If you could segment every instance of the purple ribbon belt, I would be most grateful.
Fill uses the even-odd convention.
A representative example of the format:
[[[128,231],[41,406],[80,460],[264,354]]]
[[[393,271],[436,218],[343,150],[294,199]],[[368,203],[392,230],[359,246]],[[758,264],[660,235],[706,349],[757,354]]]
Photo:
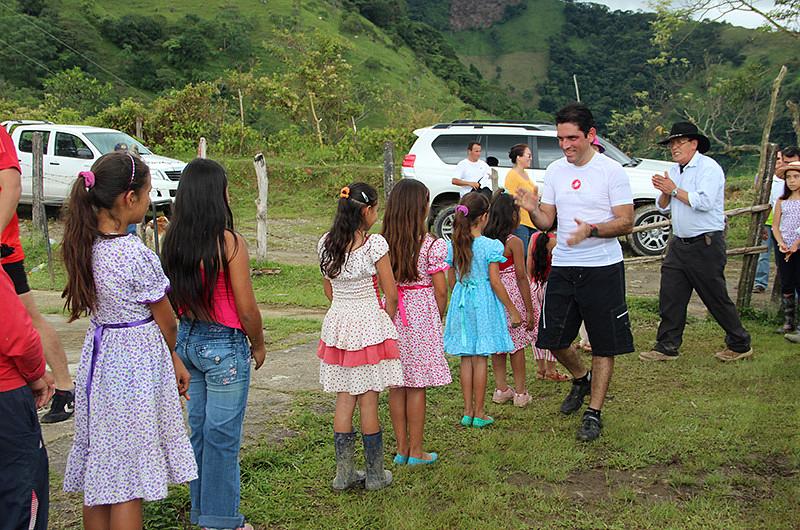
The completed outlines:
[[[135,322],[123,323],[97,324],[94,333],[92,354],[90,362],[89,371],[86,385],[87,399],[87,417],[89,413],[89,404],[95,364],[101,350],[101,342],[103,334],[106,329],[116,329],[136,327],[146,324],[153,321],[154,317],[152,315],[144,319]]]

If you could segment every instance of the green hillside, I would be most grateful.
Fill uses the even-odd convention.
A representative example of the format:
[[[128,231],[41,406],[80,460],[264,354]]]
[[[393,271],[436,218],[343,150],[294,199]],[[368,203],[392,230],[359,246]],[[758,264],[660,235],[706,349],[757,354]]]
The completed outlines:
[[[9,30],[3,38],[7,43],[22,43],[17,51],[6,46],[0,53],[5,64],[14,64],[21,74],[5,71],[2,81],[18,90],[16,94],[34,96],[41,90],[41,81],[54,71],[52,58],[39,49],[49,47],[61,53],[61,66],[79,66],[100,80],[111,82],[119,95],[150,99],[163,90],[182,87],[185,83],[217,79],[228,70],[251,71],[257,74],[271,74],[282,66],[263,44],[273,42],[277,30],[286,29],[297,32],[316,31],[346,46],[345,60],[352,66],[355,80],[391,92],[393,98],[421,114],[444,119],[464,115],[464,104],[452,94],[446,83],[418,61],[413,52],[370,22],[335,3],[313,0],[299,2],[290,0],[209,0],[201,4],[190,0],[177,0],[167,3],[156,0],[132,0],[124,2],[101,0],[43,0],[34,17],[24,15],[26,0],[19,0],[16,11],[12,1],[6,0],[0,4],[0,19]],[[238,45],[244,52],[239,58],[210,47],[203,56],[184,65],[168,58],[172,40],[194,38],[193,29],[203,32],[221,22],[229,30],[231,37],[246,40]],[[115,29],[120,33],[140,31],[142,25],[159,26],[162,34],[154,46],[118,46],[108,38],[110,23],[124,24],[126,16],[139,17],[136,25]],[[387,117],[380,107],[371,108],[365,124],[383,125]],[[152,86],[142,86],[144,77],[153,77]],[[4,91],[2,98],[14,95],[14,91]]]
[[[666,49],[652,44],[654,13],[612,11],[598,4],[557,0],[258,0],[161,1],[157,0],[1,0],[0,23],[7,30],[1,38],[0,113],[3,118],[43,118],[102,124],[132,131],[136,120],[145,120],[144,139],[168,150],[189,149],[199,135],[208,135],[226,153],[240,154],[264,143],[276,150],[290,146],[297,152],[321,147],[316,160],[371,159],[381,137],[408,143],[412,129],[441,120],[469,117],[548,120],[559,107],[575,98],[573,76],[577,76],[582,100],[590,104],[603,130],[626,149],[644,154],[659,126],[692,112],[702,119],[716,103],[727,116],[712,116],[721,136],[733,134],[732,143],[757,143],[771,80],[782,63],[789,67],[773,132],[774,139],[783,144],[796,142],[785,99],[800,101],[800,56],[796,39],[786,35],[744,29],[717,23],[687,23],[671,36],[666,63],[650,61]],[[721,149],[738,157],[736,149]]]

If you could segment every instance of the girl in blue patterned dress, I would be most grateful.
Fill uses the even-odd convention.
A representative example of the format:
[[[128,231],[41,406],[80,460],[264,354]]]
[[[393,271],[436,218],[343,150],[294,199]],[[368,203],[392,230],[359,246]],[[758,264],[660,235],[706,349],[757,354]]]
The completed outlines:
[[[444,345],[446,353],[461,357],[460,379],[464,401],[464,414],[461,420],[462,426],[484,427],[494,423],[493,419],[485,414],[484,405],[487,380],[487,357],[496,352],[513,351],[513,344],[507,324],[505,309],[511,317],[512,327],[518,327],[521,323],[521,316],[513,304],[500,278],[499,265],[507,260],[503,255],[504,245],[499,241],[487,238],[480,234],[488,221],[488,200],[480,193],[469,193],[463,197],[456,209],[452,239],[448,244],[447,264],[451,266],[448,272],[448,279],[452,292],[444,333]]]
[[[90,319],[76,380],[75,434],[64,477],[64,491],[84,492],[83,520],[86,530],[142,528],[142,501],[166,498],[168,483],[186,483],[197,478],[197,465],[183,421],[179,396],[188,392],[189,373],[175,353],[177,324],[166,294],[170,287],[157,256],[134,235],[126,234],[127,225],[140,222],[149,208],[150,174],[145,162],[126,152],[113,152],[100,157],[89,171],[79,173],[70,195],[62,249],[68,279],[64,292],[71,322],[87,313]]]

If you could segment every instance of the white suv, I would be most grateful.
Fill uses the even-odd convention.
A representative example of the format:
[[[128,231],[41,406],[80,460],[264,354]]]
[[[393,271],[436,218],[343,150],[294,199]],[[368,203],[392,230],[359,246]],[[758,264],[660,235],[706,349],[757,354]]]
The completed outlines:
[[[44,176],[43,183],[44,203],[54,205],[61,205],[68,197],[73,183],[80,171],[89,170],[96,159],[122,145],[137,152],[150,168],[152,183],[151,200],[157,204],[171,204],[174,200],[180,175],[187,163],[156,155],[128,134],[116,130],[96,127],[71,125],[60,125],[42,121],[5,121],[2,124],[10,134],[16,148],[22,173],[22,189],[20,204],[32,204],[32,138],[35,131],[43,134],[44,162],[43,168]]]
[[[459,120],[451,123],[442,123],[415,130],[414,134],[418,137],[402,164],[402,177],[418,179],[429,188],[431,200],[431,219],[433,231],[441,237],[448,238],[451,232],[454,209],[459,199],[459,188],[451,183],[457,162],[465,158],[469,142],[479,142],[482,146],[481,159],[486,160],[491,157],[497,158],[498,183],[501,187],[512,164],[507,156],[511,146],[521,143],[529,145],[533,154],[532,169],[527,170],[528,174],[540,187],[543,183],[545,169],[553,161],[564,156],[558,144],[555,125],[519,122]],[[655,160],[630,158],[606,139],[600,138],[606,155],[622,164],[630,178],[635,207],[634,226],[667,219],[655,206],[657,194],[651,183],[652,174],[669,169],[672,163]],[[665,249],[670,228],[649,230],[626,237],[634,253],[641,255],[658,255]]]

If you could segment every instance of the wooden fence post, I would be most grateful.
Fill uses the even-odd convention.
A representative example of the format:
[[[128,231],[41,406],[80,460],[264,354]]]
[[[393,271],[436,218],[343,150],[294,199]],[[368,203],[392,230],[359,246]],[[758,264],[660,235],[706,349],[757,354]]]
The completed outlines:
[[[206,137],[201,137],[198,144],[197,153],[197,157],[203,159],[207,158],[207,142],[205,138]]]
[[[758,254],[748,254],[744,256],[738,287],[737,307],[739,311],[750,305],[758,258]],[[758,177],[758,190],[753,204],[756,205],[768,203],[777,155],[777,145],[773,143],[768,143],[765,150],[766,156],[766,163]],[[760,235],[769,210],[762,210],[752,214],[748,237],[746,245],[752,247],[760,243]]]
[[[383,146],[384,162],[384,190],[385,198],[388,198],[394,184],[394,143],[390,141],[385,141]]]
[[[268,168],[263,153],[259,152],[254,157],[253,161],[257,177],[258,191],[258,198],[256,201],[257,211],[256,215],[257,229],[257,247],[256,256],[258,260],[263,261],[267,259],[267,237],[268,233],[267,226],[268,198]]]
[[[139,140],[144,141],[143,134],[143,119],[141,116],[137,116],[135,120],[135,130],[136,136]]]
[[[787,68],[784,64],[772,84],[770,103],[765,123],[762,134],[762,138],[760,150],[760,157],[757,175],[761,175],[768,163],[768,157],[767,146],[769,143],[769,138],[774,120],[777,106],[777,99],[781,84],[787,72]],[[760,189],[756,186],[756,190]]]
[[[32,168],[33,172],[32,179],[32,193],[33,197],[32,214],[33,226],[36,231],[41,234],[43,225],[46,225],[46,213],[43,201],[43,135],[40,131],[32,134]]]
[[[44,149],[43,140],[43,135],[40,131],[32,134],[32,193],[33,197],[32,216],[34,231],[39,234],[46,247],[48,263],[48,269],[50,280],[50,286],[54,289],[55,279],[53,261],[52,249],[49,236],[49,229],[47,219],[46,207],[44,203],[43,160]]]

